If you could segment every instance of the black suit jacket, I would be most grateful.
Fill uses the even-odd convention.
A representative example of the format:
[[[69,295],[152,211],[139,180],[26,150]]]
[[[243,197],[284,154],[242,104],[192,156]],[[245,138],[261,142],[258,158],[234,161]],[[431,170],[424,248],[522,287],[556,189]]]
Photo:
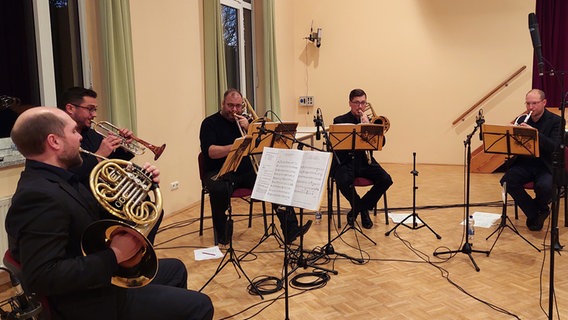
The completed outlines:
[[[82,233],[88,225],[99,219],[102,210],[88,190],[80,182],[72,183],[77,178],[68,171],[39,162],[27,160],[6,218],[6,228],[9,238],[9,249],[22,266],[24,285],[31,291],[48,298],[52,314],[55,319],[116,319],[117,298],[122,294],[122,289],[111,285],[111,277],[118,267],[114,253],[110,248],[84,257],[80,247]]]
[[[350,111],[342,115],[335,117],[333,123],[335,124],[346,123],[359,124],[361,120],[357,117],[355,117]],[[365,166],[369,165],[367,158],[366,151],[358,150],[354,152],[354,159],[355,163],[359,166]],[[344,165],[352,161],[352,156],[351,151],[335,151],[340,165]],[[371,159],[372,163],[378,163],[372,156],[372,150],[371,153]],[[337,162],[334,157],[333,169],[337,166]],[[386,138],[385,137],[383,141],[383,147],[386,142]]]
[[[543,114],[537,122],[533,122],[531,118],[526,123],[538,130],[539,148],[540,158],[534,158],[527,156],[516,156],[512,162],[513,165],[519,164],[536,165],[541,164],[545,165],[550,172],[552,172],[552,158],[554,151],[558,150],[562,138],[561,117],[545,109]]]

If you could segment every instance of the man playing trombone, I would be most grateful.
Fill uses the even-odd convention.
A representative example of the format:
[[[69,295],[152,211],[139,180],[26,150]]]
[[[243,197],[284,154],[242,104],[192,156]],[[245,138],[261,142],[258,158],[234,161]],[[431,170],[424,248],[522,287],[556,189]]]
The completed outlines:
[[[373,225],[369,212],[376,204],[393,182],[390,175],[385,171],[375,159],[364,151],[356,150],[353,155],[353,162],[351,151],[337,151],[339,162],[334,164],[334,176],[339,189],[344,197],[350,201],[352,210],[348,212],[347,217],[348,224],[353,226],[358,214],[361,213],[361,220],[363,228],[370,229]],[[370,122],[365,112],[368,103],[366,93],[361,89],[353,89],[349,95],[349,101],[350,111],[345,114],[338,116],[334,119],[334,124],[343,123],[348,123],[357,124]],[[353,182],[354,177],[363,177],[373,181],[373,186],[366,193],[363,197],[360,197],[354,189]]]
[[[249,123],[247,118],[242,115],[244,107],[242,94],[236,89],[229,89],[224,94],[220,111],[209,116],[202,121],[200,132],[201,152],[204,157],[206,177],[204,183],[208,187],[214,227],[218,243],[225,245],[229,243],[231,232],[225,213],[229,205],[227,185],[224,181],[217,181],[212,179],[220,170],[231,149],[234,140],[242,136],[242,132],[247,132]],[[275,204],[273,207],[276,211],[279,218],[286,242],[290,243],[309,229],[311,221],[300,227],[296,216],[292,208],[278,209]],[[249,157],[245,157],[235,172],[228,174],[233,188],[253,188],[256,179],[256,175]]]

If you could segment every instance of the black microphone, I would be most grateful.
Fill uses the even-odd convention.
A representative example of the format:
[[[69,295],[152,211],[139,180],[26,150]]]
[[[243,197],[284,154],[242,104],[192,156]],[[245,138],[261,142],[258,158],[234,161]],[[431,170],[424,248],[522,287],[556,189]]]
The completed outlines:
[[[483,141],[483,138],[482,125],[485,121],[483,115],[483,111],[484,110],[480,109],[478,115],[476,119],[476,122],[479,127],[479,137],[480,141]]]
[[[266,114],[265,114],[262,119],[262,121],[261,125],[259,129],[259,133],[258,136],[255,141],[255,147],[256,149],[259,145],[261,141],[261,137],[265,132]]]
[[[542,49],[540,38],[537,19],[535,13],[529,13],[528,18],[529,29],[530,33],[535,54],[537,59],[539,76],[542,76],[544,73],[544,65],[542,53],[541,47]]]
[[[314,117],[314,121],[316,125],[316,140],[321,140],[321,137],[320,128],[322,120],[321,115],[321,110],[319,107],[316,112],[316,116]]]

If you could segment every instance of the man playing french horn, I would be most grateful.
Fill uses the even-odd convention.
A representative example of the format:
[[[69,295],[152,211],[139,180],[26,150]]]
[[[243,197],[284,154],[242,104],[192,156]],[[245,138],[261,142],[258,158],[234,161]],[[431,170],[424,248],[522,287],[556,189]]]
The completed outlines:
[[[209,116],[202,121],[200,132],[201,152],[204,157],[206,177],[203,182],[208,188],[214,227],[216,235],[216,242],[225,245],[229,243],[232,231],[225,212],[228,210],[230,189],[228,191],[226,181],[212,179],[220,170],[230,150],[235,139],[241,137],[241,132],[247,132],[249,123],[248,119],[242,115],[244,107],[242,94],[236,89],[229,89],[224,94],[220,111]],[[305,233],[309,228],[311,221],[300,227],[296,216],[292,208],[281,208],[275,205],[273,207],[276,211],[287,243],[291,243],[301,234]],[[229,179],[231,184],[230,188],[253,188],[256,179],[256,175],[249,157],[245,157],[236,171],[228,174],[224,179]]]
[[[361,150],[355,150],[352,155],[350,151],[337,151],[339,163],[335,162],[332,171],[339,189],[344,197],[350,201],[352,210],[348,212],[347,217],[348,224],[353,226],[359,213],[361,213],[361,220],[363,228],[370,229],[373,225],[369,212],[376,204],[393,182],[390,176],[372,156]],[[349,95],[349,101],[350,111],[345,114],[338,116],[334,119],[334,124],[343,123],[348,123],[357,124],[370,122],[365,112],[368,103],[366,93],[361,89],[353,89]],[[366,193],[363,197],[360,197],[354,189],[353,182],[354,177],[362,177],[373,181],[373,186]]]
[[[27,159],[6,218],[6,229],[9,240],[9,250],[22,267],[23,282],[27,290],[47,298],[50,305],[46,307],[52,319],[213,319],[213,307],[209,297],[199,292],[187,290],[187,270],[179,259],[160,259],[156,275],[148,285],[133,289],[110,285],[114,274],[123,267],[132,267],[143,245],[138,238],[130,233],[113,232],[106,246],[95,252],[84,255],[82,251],[82,236],[89,227],[100,220],[104,211],[92,194],[69,169],[82,164],[82,159],[79,153],[82,137],[74,120],[61,110],[51,107],[34,107],[20,115],[13,127],[11,137],[20,153]],[[154,183],[159,183],[159,169],[146,163],[141,169],[151,174]]]

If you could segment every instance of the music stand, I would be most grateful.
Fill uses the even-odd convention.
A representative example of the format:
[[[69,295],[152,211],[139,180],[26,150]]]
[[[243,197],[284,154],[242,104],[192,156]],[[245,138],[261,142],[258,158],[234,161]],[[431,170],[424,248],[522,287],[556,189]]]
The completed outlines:
[[[539,157],[539,145],[538,132],[536,128],[505,125],[493,125],[483,124],[482,131],[483,145],[485,153],[489,153],[506,154],[507,172],[509,169],[509,160],[512,155],[519,155]],[[503,185],[503,203],[501,219],[499,226],[485,239],[487,240],[497,233],[497,236],[488,253],[492,251],[501,234],[505,228],[508,228],[520,237],[539,252],[542,251],[520,234],[507,215],[507,201],[508,195],[506,182]]]
[[[239,138],[235,139],[219,173],[212,178],[214,180],[223,180],[227,185],[228,209],[228,223],[227,228],[229,228],[229,246],[224,256],[212,277],[205,283],[199,291],[201,292],[228,263],[232,263],[240,279],[240,276],[239,269],[252,287],[263,300],[262,295],[244,271],[237,257],[233,247],[232,236],[232,230],[233,226],[231,200],[230,201],[231,189],[231,182],[227,176],[228,174],[236,171],[240,164],[243,157],[248,155],[248,150],[252,140],[253,139],[249,136]]]
[[[290,143],[295,136],[298,122],[270,122],[260,123],[256,122],[250,124],[248,131],[254,143],[251,143],[249,147],[248,153],[254,156],[255,155],[261,154],[265,147],[270,147],[284,149],[291,149],[293,143]],[[285,245],[285,242],[282,236],[278,233],[274,220],[274,211],[271,207],[271,222],[265,229],[264,234],[256,245],[240,257],[241,260],[254,251],[259,246],[271,236],[274,237],[279,245]]]
[[[355,159],[355,151],[364,150],[362,151],[381,150],[384,140],[384,125],[380,124],[332,124],[329,128],[329,132],[330,142],[333,150],[337,150],[350,151],[351,157],[351,161],[353,164],[353,182],[355,179],[356,164]],[[331,242],[340,237],[347,232],[352,229],[358,232],[376,246],[376,242],[374,241],[364,233],[355,218],[353,225],[347,224],[344,228]],[[352,213],[357,214],[356,210],[353,206],[356,191],[353,185],[351,198]]]

